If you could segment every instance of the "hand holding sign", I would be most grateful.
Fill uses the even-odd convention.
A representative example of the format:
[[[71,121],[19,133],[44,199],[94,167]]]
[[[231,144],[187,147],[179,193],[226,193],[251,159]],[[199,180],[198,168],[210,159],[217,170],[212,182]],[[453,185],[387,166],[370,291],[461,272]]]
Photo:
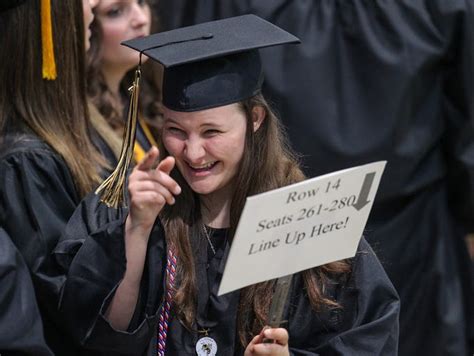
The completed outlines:
[[[288,345],[289,337],[287,330],[280,328],[264,328],[261,333],[253,338],[246,348],[244,356],[272,355],[277,356],[285,356],[289,355],[289,349]],[[274,340],[270,343],[264,343],[265,338],[267,340]]]

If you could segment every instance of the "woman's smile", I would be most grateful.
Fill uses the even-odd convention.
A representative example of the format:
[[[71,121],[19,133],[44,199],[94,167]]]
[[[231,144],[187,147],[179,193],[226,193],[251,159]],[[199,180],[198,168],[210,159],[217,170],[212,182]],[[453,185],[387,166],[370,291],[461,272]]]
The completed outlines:
[[[202,165],[193,165],[189,163],[187,163],[189,170],[191,174],[197,177],[203,177],[207,176],[211,174],[213,170],[219,162],[218,161],[214,161],[214,162],[207,163]]]

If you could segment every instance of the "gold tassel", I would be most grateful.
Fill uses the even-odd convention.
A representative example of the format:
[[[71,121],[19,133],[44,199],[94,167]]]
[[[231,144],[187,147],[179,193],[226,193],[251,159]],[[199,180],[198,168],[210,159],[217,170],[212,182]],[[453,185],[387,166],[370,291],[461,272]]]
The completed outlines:
[[[41,25],[42,47],[42,78],[49,80],[55,80],[57,76],[55,58],[54,54],[53,37],[52,30],[51,7],[51,0],[41,0]]]
[[[125,205],[125,186],[128,170],[133,157],[133,152],[136,134],[136,129],[138,117],[138,107],[139,83],[141,74],[140,67],[135,71],[135,76],[133,84],[129,91],[131,92],[130,97],[130,103],[127,118],[127,124],[123,136],[123,142],[121,151],[119,161],[115,169],[111,174],[97,189],[95,193],[101,196],[101,201],[110,207],[117,208]]]

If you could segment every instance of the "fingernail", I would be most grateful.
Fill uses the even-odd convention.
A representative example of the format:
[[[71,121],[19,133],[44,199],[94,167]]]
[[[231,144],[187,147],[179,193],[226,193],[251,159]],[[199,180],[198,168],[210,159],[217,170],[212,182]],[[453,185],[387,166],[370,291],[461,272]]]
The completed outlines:
[[[181,188],[178,186],[177,186],[174,191],[176,195],[177,194],[180,194],[181,192]]]

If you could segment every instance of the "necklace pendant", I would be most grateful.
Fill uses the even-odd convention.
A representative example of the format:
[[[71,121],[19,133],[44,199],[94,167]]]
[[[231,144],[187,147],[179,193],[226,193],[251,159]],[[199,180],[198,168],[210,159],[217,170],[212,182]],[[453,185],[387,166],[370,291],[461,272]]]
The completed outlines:
[[[217,352],[217,345],[216,341],[212,338],[208,336],[204,336],[197,341],[195,349],[198,356],[215,356]]]

